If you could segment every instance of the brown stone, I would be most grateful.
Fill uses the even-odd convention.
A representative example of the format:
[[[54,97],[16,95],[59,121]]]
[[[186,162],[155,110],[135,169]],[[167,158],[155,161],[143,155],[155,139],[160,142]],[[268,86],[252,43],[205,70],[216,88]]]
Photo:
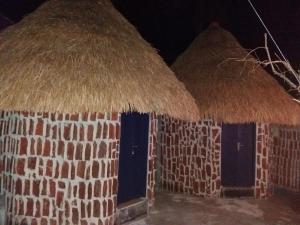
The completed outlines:
[[[82,143],[77,143],[76,150],[75,159],[78,160],[82,160],[82,155],[83,147]]]
[[[113,209],[114,211],[113,207],[113,203],[111,199],[109,199],[108,202],[108,216],[111,216],[113,213]]]
[[[60,208],[63,200],[64,198],[64,192],[59,191],[58,193],[57,191],[56,198],[56,206]]]
[[[37,155],[42,155],[43,149],[43,142],[40,137],[39,139],[38,137],[37,141],[36,152]]]
[[[68,218],[70,217],[70,206],[68,201],[66,201],[64,202],[65,210],[65,217]]]
[[[77,132],[78,130],[76,125],[74,123],[73,128],[73,136],[72,140],[77,140]]]
[[[36,165],[36,157],[29,157],[27,160],[27,168],[33,170],[35,169]]]
[[[73,121],[78,121],[79,119],[79,114],[71,114],[70,116],[70,120]]]
[[[99,176],[99,163],[97,161],[93,161],[92,166],[92,177],[94,178],[98,178]]]
[[[101,167],[100,174],[101,172],[101,177],[105,177],[105,170],[106,166],[105,162],[102,161],[101,163]]]
[[[25,211],[24,213],[24,201],[21,199],[20,198],[18,202],[19,206],[19,209],[18,214],[20,215],[24,215]]]
[[[74,154],[74,146],[72,142],[69,142],[67,145],[67,157],[69,160],[73,160]]]
[[[74,180],[76,175],[76,170],[74,162],[72,162],[71,165],[71,179]]]
[[[79,132],[79,139],[80,141],[84,141],[84,131],[85,133],[84,126],[82,125],[80,125]]]
[[[96,137],[97,139],[101,138],[101,133],[102,127],[100,122],[98,122],[97,126]]]
[[[100,217],[100,204],[99,200],[94,200],[93,203],[93,207],[94,205],[93,210],[93,216],[96,217]]]
[[[79,198],[81,199],[85,199],[85,183],[84,182],[80,182],[79,185]]]
[[[53,161],[51,160],[47,160],[46,169],[46,176],[52,177],[53,167]]]
[[[107,215],[107,203],[105,199],[102,203],[103,213],[103,217],[106,217]]]
[[[113,112],[112,114],[111,112],[111,120],[116,121],[118,121],[118,113],[117,112]]]
[[[263,149],[263,156],[266,157],[267,155],[267,148],[265,146]]]
[[[204,136],[202,142],[203,140],[203,144],[206,148],[208,145],[208,137],[206,136]]]
[[[28,198],[27,201],[27,203],[26,210],[27,208],[26,212],[26,216],[33,216],[33,211],[34,203],[32,199]]]
[[[49,140],[45,140],[43,152],[43,156],[50,156],[51,145]]]
[[[87,213],[88,215],[87,216],[88,218],[91,217],[92,213],[91,201],[89,201],[87,205]]]
[[[79,213],[77,208],[72,208],[72,223],[74,224],[78,224],[79,218]]]
[[[103,197],[106,197],[107,195],[107,187],[108,189],[107,185],[108,187],[107,180],[105,180],[103,184]]]
[[[267,162],[266,158],[263,158],[262,161],[262,168],[266,170],[267,168]],[[288,177],[289,177],[289,176],[288,175]]]
[[[86,165],[85,161],[78,161],[77,174],[78,177],[84,178],[85,174],[85,169]]]
[[[85,112],[83,113],[82,114],[82,121],[88,121],[88,116],[90,115],[86,112]]]
[[[59,155],[63,156],[64,154],[64,145],[65,145],[63,141],[59,141],[58,144],[58,155]]]
[[[97,113],[93,112],[95,113],[91,113],[90,116],[90,121],[95,121],[97,116]]]
[[[47,190],[47,186],[48,182],[46,179],[43,179],[42,183],[41,187],[42,185],[41,195],[47,195],[48,194]]]
[[[116,125],[116,138],[119,139],[120,139],[120,125],[118,122]]]
[[[85,160],[90,160],[91,154],[91,145],[88,143],[87,142],[85,149]]]
[[[88,199],[92,199],[93,195],[92,197],[92,193],[93,187],[91,183],[89,183],[88,186]]]
[[[96,180],[94,186],[94,197],[101,197],[101,181],[100,180]]]
[[[85,218],[86,216],[85,210],[86,206],[84,202],[85,201],[81,201],[80,206],[81,218]]]
[[[99,146],[99,150],[98,157],[100,158],[104,158],[106,156],[107,148],[107,144],[103,141],[102,140]]]
[[[35,135],[39,135],[42,136],[43,134],[43,124],[44,126],[43,121],[41,118],[39,118],[37,123],[35,131]]]
[[[37,200],[35,204],[36,211],[35,212],[35,217],[38,218],[41,216],[41,205],[39,200]]]
[[[85,177],[88,181],[90,178],[90,174],[91,166],[87,166],[86,171],[86,177]]]
[[[40,180],[33,180],[32,189],[32,194],[37,197],[39,197],[40,191]]]
[[[25,165],[25,159],[19,159],[17,160],[16,171],[18,175],[25,175],[25,169],[24,171]]]
[[[24,191],[23,195],[27,196],[25,195],[30,195],[30,180],[25,180],[25,186],[23,190],[24,190]]]
[[[71,128],[71,124],[66,124],[68,125],[64,125],[64,129],[63,136],[65,140],[70,140],[71,136],[70,132]]]
[[[56,182],[52,180],[49,180],[49,191],[50,189],[49,197],[55,197],[56,191]]]
[[[61,178],[68,178],[69,168],[69,164],[66,162],[64,162],[62,166],[61,173]]]
[[[98,113],[97,116],[98,119],[104,119],[105,115],[101,113]]]
[[[113,124],[109,124],[109,139],[115,139],[115,128]]]
[[[18,195],[22,195],[22,183],[21,179],[18,178],[16,181],[15,188],[15,194]]]
[[[118,180],[117,179],[113,179],[113,194],[117,194],[118,190]]]
[[[110,164],[111,164],[109,160],[106,165],[107,167],[106,173],[107,171],[106,177],[109,177],[110,175]]]
[[[26,155],[27,153],[27,148],[28,142],[27,138],[23,137],[20,139],[20,153],[18,154],[22,155]]]
[[[105,139],[107,138],[108,128],[108,127],[107,123],[104,123],[103,127],[103,131],[102,138]]]
[[[50,225],[59,225],[56,219],[50,219]]]
[[[88,125],[88,130],[87,137],[88,141],[93,141],[93,137],[94,129],[93,125]]]

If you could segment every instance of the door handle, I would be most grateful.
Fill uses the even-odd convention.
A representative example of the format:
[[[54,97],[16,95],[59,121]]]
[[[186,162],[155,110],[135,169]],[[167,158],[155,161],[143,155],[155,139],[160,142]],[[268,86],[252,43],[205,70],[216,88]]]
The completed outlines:
[[[237,151],[239,152],[241,148],[243,145],[239,142],[237,142]]]
[[[132,149],[131,154],[132,156],[135,155],[135,151],[138,149],[138,145],[132,145],[131,147]]]

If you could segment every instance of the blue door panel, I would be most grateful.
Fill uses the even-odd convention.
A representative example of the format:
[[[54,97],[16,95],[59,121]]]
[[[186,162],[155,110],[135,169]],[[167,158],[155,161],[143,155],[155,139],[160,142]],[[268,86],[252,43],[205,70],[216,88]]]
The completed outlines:
[[[148,144],[149,119],[149,115],[133,112],[131,113],[123,113],[121,117],[121,136],[120,145],[119,168],[119,176],[118,195],[117,199],[119,204],[141,197],[146,197],[147,164]]]
[[[221,182],[223,186],[238,187],[250,187],[254,185],[254,178],[255,172],[254,168],[255,160],[255,124],[222,124],[222,131],[221,166]]]

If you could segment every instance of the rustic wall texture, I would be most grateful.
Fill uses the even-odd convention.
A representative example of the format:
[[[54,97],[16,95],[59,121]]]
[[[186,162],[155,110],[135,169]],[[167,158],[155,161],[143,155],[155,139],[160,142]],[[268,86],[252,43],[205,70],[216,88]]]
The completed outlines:
[[[161,158],[160,162],[162,190],[173,192],[186,193],[206,197],[219,197],[222,189],[221,184],[221,125],[211,120],[203,120],[196,123],[186,122],[165,116],[161,120],[161,128],[159,132],[161,136]],[[270,181],[269,166],[269,162],[272,156],[271,150],[272,140],[270,132],[270,127],[266,124],[257,124],[256,129],[256,135],[257,139],[256,144],[256,166],[255,189],[255,198],[264,198],[270,196],[273,192],[272,184]]]
[[[96,225],[113,225],[115,218],[118,181],[119,150],[120,136],[120,113],[110,113],[102,114],[98,113],[68,114],[33,113],[21,112],[0,112],[0,193],[5,193],[6,197],[7,224],[26,224],[34,225],[40,224],[63,225],[67,224]],[[154,200],[154,188],[155,184],[157,119],[155,113],[151,113],[149,121],[148,167],[147,178],[147,196],[151,205]]]
[[[216,123],[211,120],[206,120],[196,123],[187,122],[171,118],[167,116],[163,116],[161,120],[161,129],[159,133],[161,142],[161,160],[160,164],[161,172],[161,179],[162,189],[167,191],[192,194],[205,197],[219,196],[221,188],[220,180],[221,144],[221,127]]]
[[[116,113],[99,114],[91,113],[70,115],[66,114],[42,114],[19,112],[0,112],[0,155],[1,169],[0,188],[6,195],[7,224],[49,224],[53,225],[76,224],[113,224],[116,205],[117,189],[119,135],[120,129],[120,114]]]
[[[258,198],[265,198],[271,196],[273,193],[273,186],[271,180],[270,167],[271,169],[272,150],[271,152],[272,144],[272,136],[270,128],[270,125],[266,124],[258,123],[256,125],[256,163],[255,186],[255,197]]]
[[[273,134],[273,139],[272,158],[271,179],[277,189],[278,188],[287,189],[285,190],[300,192],[300,127],[284,126],[272,126]]]
[[[157,117],[155,113],[150,113],[149,118],[149,130],[148,151],[148,161],[147,182],[147,196],[149,203],[150,206],[152,206],[154,202],[155,196],[155,176],[156,172],[157,152],[157,136],[158,122]]]

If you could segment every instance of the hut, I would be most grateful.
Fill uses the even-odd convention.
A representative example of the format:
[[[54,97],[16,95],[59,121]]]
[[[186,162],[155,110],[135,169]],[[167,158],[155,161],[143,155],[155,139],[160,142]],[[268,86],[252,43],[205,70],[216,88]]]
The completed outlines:
[[[211,24],[209,28],[198,36],[184,53],[178,57],[172,67],[178,77],[186,86],[196,100],[200,113],[200,122],[186,122],[164,115],[160,120],[159,150],[160,176],[159,182],[162,189],[173,192],[187,193],[207,197],[232,196],[254,196],[258,198],[264,198],[273,193],[274,181],[278,168],[278,158],[274,152],[279,151],[283,152],[281,158],[286,154],[295,156],[299,141],[299,132],[289,131],[285,134],[270,128],[280,125],[294,125],[298,123],[300,114],[298,106],[272,76],[254,62],[255,61],[230,33],[216,24]],[[290,140],[292,149],[282,139],[284,135],[294,136],[294,141]],[[281,169],[281,175],[291,163],[285,161],[286,167]],[[280,136],[276,138],[277,148],[273,144],[275,135]],[[297,167],[293,167],[293,176],[296,176]],[[299,159],[297,164],[299,172]],[[292,165],[296,165],[295,160]]]
[[[0,191],[5,194],[6,224],[115,224],[117,209],[122,202],[138,198],[153,200],[156,148],[157,115],[166,114],[176,118],[194,120],[198,118],[198,111],[195,101],[151,46],[143,40],[136,30],[113,6],[109,0],[55,0],[47,2],[20,22],[4,30],[0,35],[0,171]],[[130,195],[120,197],[126,190]]]

